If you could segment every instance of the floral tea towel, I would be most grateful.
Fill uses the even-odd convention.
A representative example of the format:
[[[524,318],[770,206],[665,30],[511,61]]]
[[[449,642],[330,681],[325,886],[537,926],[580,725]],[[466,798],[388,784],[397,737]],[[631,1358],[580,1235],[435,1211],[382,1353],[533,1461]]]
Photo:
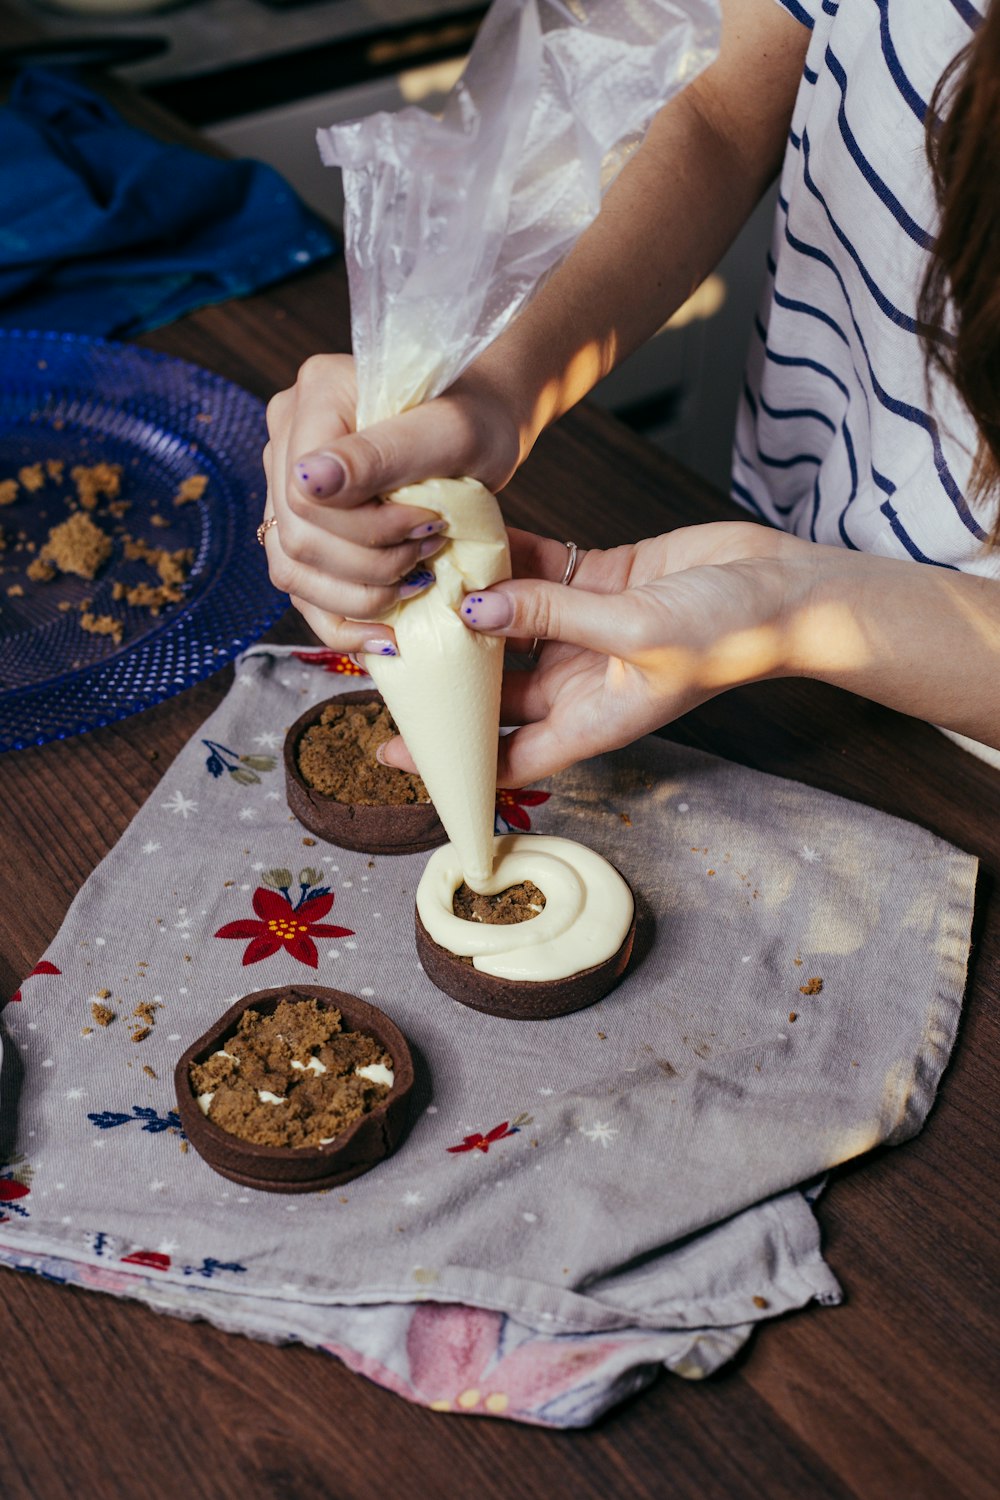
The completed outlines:
[[[561,1426],[583,1425],[664,1367],[696,1379],[731,1358],[757,1323],[811,1301],[837,1302],[840,1288],[821,1257],[807,1183],[859,1152],[914,1135],[930,1107],[956,1031],[965,975],[977,862],[926,832],[870,809],[652,738],[498,799],[497,826],[577,838],[613,860],[636,890],[640,921],[635,960],[621,985],[595,1008],[541,1023],[485,1017],[443,996],[424,975],[414,952],[414,895],[427,855],[368,857],[315,841],[287,812],[280,755],[286,728],[314,701],[368,682],[347,657],[260,647],[243,655],[229,696],[184,749],[121,840],[80,890],[51,949],[3,1013],[5,1054],[0,1086],[0,1263],[111,1292],[247,1334],[325,1348],[379,1384],[431,1407]],[[183,1139],[171,1082],[177,1056],[241,994],[311,978],[379,1004],[409,1037],[418,1067],[411,1130],[393,1157],[338,1191],[292,1198],[240,1188],[213,1173]]]

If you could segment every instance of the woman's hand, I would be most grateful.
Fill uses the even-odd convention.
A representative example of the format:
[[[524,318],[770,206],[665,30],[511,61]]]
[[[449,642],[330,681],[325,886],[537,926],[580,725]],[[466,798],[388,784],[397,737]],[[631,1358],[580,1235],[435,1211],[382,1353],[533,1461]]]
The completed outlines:
[[[355,366],[348,356],[317,355],[302,365],[295,387],[275,395],[268,407],[269,441],[263,455],[268,491],[264,515],[277,521],[264,536],[274,586],[286,592],[326,646],[341,651],[377,650],[392,642],[392,632],[384,625],[364,625],[396,602],[401,579],[443,544],[437,534],[444,526],[432,511],[382,501],[382,496],[403,485],[429,478],[471,476],[495,491],[507,482],[519,459],[519,428],[487,381],[470,371],[445,395],[407,413],[355,432]]]
[[[545,640],[534,672],[509,670],[504,679],[502,722],[522,726],[501,739],[497,777],[501,786],[522,787],[580,760],[626,744],[668,722],[729,687],[792,671],[788,622],[811,588],[816,547],[751,522],[698,525],[617,549],[584,553],[570,587],[538,580],[561,577],[567,556],[563,544],[524,532],[510,531],[514,579],[463,601],[463,616],[470,627],[521,641],[539,636]],[[381,747],[385,763],[413,768],[401,739]]]

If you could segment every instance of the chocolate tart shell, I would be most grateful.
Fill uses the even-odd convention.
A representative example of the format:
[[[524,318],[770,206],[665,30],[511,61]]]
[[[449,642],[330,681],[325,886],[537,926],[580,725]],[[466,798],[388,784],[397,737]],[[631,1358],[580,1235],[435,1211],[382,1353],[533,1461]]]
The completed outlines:
[[[250,993],[229,1009],[187,1049],[177,1064],[174,1075],[180,1119],[190,1144],[213,1170],[232,1181],[258,1190],[281,1193],[313,1192],[343,1184],[369,1170],[396,1149],[404,1135],[414,1075],[412,1059],[405,1037],[383,1011],[352,995],[320,986],[284,986]],[[241,1139],[212,1122],[201,1110],[191,1086],[189,1070],[192,1063],[204,1061],[233,1035],[243,1013],[251,1008],[263,1014],[272,1014],[282,1000],[294,1001],[316,999],[322,1007],[339,1009],[347,1029],[362,1031],[375,1038],[393,1058],[394,1083],[384,1101],[353,1123],[327,1146],[297,1148],[264,1146]]]
[[[447,836],[432,803],[408,804],[392,806],[345,803],[311,788],[305,780],[298,766],[298,745],[305,732],[317,722],[330,702],[353,704],[384,701],[375,689],[345,693],[324,701],[307,710],[289,729],[283,746],[288,808],[303,826],[326,841],[352,851],[385,855],[426,852],[446,842]]]
[[[602,962],[565,978],[545,981],[516,981],[483,973],[431,939],[417,911],[416,916],[416,945],[418,957],[427,975],[439,989],[468,1007],[499,1017],[526,1020],[544,1020],[588,1007],[604,997],[624,974],[631,957],[636,931],[636,915],[618,951]]]

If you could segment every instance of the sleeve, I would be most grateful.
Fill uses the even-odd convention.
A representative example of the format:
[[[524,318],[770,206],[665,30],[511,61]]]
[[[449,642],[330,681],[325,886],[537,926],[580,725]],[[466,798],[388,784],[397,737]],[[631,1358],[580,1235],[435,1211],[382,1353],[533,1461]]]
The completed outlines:
[[[816,19],[816,15],[820,8],[820,0],[775,0],[778,5],[811,31]]]

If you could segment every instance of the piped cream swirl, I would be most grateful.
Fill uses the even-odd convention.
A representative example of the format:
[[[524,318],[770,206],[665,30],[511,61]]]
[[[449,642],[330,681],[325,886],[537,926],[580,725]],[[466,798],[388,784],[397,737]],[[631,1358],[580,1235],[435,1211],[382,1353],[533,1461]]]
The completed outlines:
[[[495,838],[493,873],[479,888],[483,894],[497,894],[530,879],[544,894],[547,902],[538,916],[520,923],[500,925],[469,921],[454,914],[453,897],[465,875],[454,845],[441,846],[429,859],[417,889],[416,906],[425,929],[434,941],[453,954],[472,958],[476,970],[510,980],[537,981],[565,978],[610,958],[622,945],[632,921],[635,906],[630,888],[618,871],[599,854],[571,840],[539,835],[506,835]]]

